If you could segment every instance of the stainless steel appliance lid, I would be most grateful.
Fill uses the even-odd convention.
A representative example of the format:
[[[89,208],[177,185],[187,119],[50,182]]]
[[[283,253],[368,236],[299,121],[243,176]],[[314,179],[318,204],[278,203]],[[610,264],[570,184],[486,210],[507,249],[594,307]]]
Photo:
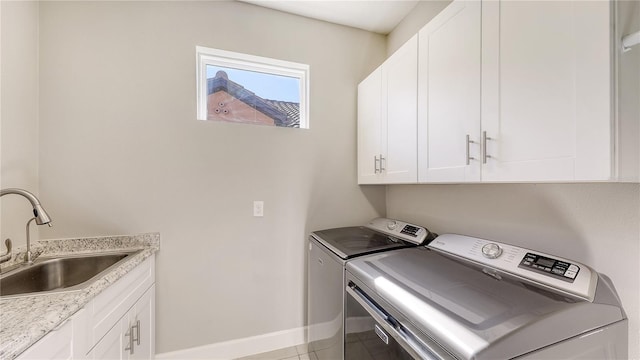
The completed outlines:
[[[406,247],[411,245],[382,233],[360,226],[362,227],[347,227],[330,229],[313,232],[311,235],[322,244],[328,248],[342,259],[348,259],[365,254]]]
[[[354,259],[347,263],[348,277],[353,277],[363,284],[363,290],[374,299],[381,299],[400,313],[425,335],[439,343],[453,354],[464,359],[511,358],[626,318],[611,284],[600,277],[594,302],[565,297],[522,281],[506,274],[499,280],[482,272],[482,266],[443,255],[423,247],[416,247]]]
[[[433,239],[437,236],[424,227],[408,223],[399,220],[384,218],[375,218],[368,222],[365,226],[336,228],[311,232],[312,236],[330,250],[344,260],[357,256],[383,251],[415,245],[425,244]]]

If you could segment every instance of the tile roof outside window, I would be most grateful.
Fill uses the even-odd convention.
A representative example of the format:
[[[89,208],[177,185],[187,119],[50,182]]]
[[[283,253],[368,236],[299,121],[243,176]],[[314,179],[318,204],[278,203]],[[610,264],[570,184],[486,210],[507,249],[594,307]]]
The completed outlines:
[[[310,66],[306,64],[206,47],[196,46],[197,119],[298,128],[309,129],[309,76]]]
[[[300,127],[300,107],[298,103],[266,99],[262,98],[243,86],[229,79],[227,73],[223,71],[218,71],[214,77],[207,79],[207,96],[223,91],[238,100],[255,109],[273,120],[274,125],[288,127]],[[213,120],[217,120],[215,114],[210,114],[207,116]],[[238,122],[242,122],[242,119],[234,119]]]

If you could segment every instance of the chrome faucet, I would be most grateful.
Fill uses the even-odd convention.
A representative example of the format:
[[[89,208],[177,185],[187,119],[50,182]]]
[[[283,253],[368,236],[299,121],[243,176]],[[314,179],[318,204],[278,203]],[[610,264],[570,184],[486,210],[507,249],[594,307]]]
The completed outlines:
[[[30,202],[33,209],[34,218],[30,219],[27,223],[27,250],[25,260],[28,264],[33,262],[32,253],[30,247],[29,225],[32,220],[35,220],[37,225],[42,225],[46,224],[50,227],[52,226],[51,219],[40,203],[36,196],[26,190],[15,188],[6,189],[0,190],[0,197],[5,195],[12,194],[20,195],[24,197]]]

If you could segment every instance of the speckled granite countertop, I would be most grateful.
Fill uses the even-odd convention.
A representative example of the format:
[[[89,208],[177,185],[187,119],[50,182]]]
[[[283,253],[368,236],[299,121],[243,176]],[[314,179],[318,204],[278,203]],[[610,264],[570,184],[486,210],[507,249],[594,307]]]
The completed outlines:
[[[12,360],[87,304],[93,298],[159,249],[160,243],[160,236],[157,232],[144,234],[125,236],[112,236],[85,238],[52,240],[42,240],[33,244],[32,251],[45,257],[73,254],[142,250],[107,272],[86,288],[69,292],[61,292],[15,297],[0,297],[0,360]],[[19,253],[9,262],[2,265],[2,269],[22,259],[24,254]]]

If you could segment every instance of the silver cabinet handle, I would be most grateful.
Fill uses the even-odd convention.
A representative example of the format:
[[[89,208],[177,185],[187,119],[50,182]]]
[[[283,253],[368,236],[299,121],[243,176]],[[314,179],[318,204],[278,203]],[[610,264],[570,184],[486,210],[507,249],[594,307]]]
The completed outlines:
[[[380,171],[381,173],[386,170],[384,166],[383,160],[384,161],[386,161],[386,158],[383,157],[381,153],[380,156]]]
[[[130,355],[134,355],[134,340],[139,346],[140,344],[140,321],[136,319],[136,324],[129,327],[128,331],[126,332],[124,336],[128,336],[128,343],[126,348],[125,346],[125,350],[128,350]],[[134,332],[134,328],[135,330],[135,335]]]
[[[466,137],[466,165],[470,165],[470,160],[476,160],[475,158],[470,156],[470,144],[474,143],[476,142],[470,139],[470,135],[467,134]]]
[[[134,354],[134,342],[132,330],[134,329],[131,327],[130,326],[127,332],[126,332],[124,336],[128,336],[128,343],[124,350],[128,350],[130,355]]]
[[[136,330],[136,336],[132,338],[136,341],[137,345],[140,345],[140,320],[136,320],[136,325],[132,326],[132,330],[134,327]]]
[[[487,132],[483,130],[482,143],[483,164],[486,164],[487,162],[487,158],[491,158],[491,156],[487,154],[487,140],[493,140],[493,139],[487,136]]]
[[[381,171],[378,168],[378,162],[380,161],[377,156],[374,156],[374,173],[377,174]]]

